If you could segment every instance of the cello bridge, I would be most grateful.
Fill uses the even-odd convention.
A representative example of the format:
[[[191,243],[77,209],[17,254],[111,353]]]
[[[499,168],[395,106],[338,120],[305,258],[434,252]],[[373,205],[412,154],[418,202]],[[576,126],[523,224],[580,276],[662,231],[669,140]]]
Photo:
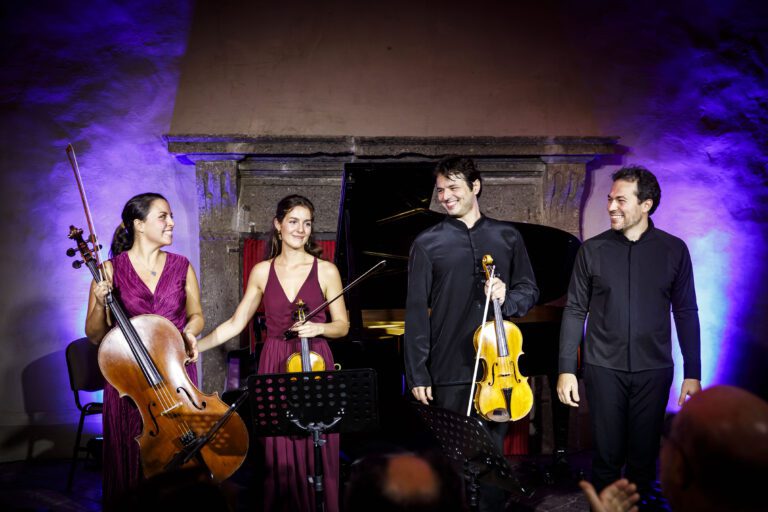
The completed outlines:
[[[164,416],[168,415],[173,411],[178,408],[182,406],[181,402],[176,402],[176,403],[172,405],[172,406],[165,410],[160,413],[160,416]]]

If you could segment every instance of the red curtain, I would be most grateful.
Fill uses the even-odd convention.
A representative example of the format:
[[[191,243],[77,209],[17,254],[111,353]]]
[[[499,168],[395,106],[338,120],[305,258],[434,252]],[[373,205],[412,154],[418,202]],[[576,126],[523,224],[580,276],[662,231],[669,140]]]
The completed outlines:
[[[530,415],[514,422],[510,422],[504,442],[504,455],[525,455],[529,453],[529,437]]]

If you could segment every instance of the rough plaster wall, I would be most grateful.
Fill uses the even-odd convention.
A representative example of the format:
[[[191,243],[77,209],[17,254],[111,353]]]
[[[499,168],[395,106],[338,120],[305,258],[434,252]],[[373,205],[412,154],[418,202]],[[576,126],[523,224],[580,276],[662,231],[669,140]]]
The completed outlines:
[[[768,257],[768,178],[766,167],[768,152],[768,91],[766,51],[768,47],[768,9],[760,2],[710,2],[683,2],[650,8],[645,4],[591,4],[584,14],[598,21],[590,26],[590,37],[585,40],[583,51],[609,57],[613,65],[601,66],[599,60],[584,70],[595,78],[595,95],[606,99],[604,112],[596,112],[600,132],[621,134],[626,151],[622,162],[644,164],[658,175],[662,188],[662,201],[653,217],[656,224],[686,240],[693,260],[702,330],[703,384],[722,382],[743,385],[768,397],[768,380],[765,375],[768,345],[763,336],[768,297],[764,287]],[[590,194],[586,202],[582,226],[584,237],[590,237],[608,228],[605,198],[616,166],[608,165],[593,172]],[[678,363],[669,405],[676,403],[683,371]]]
[[[590,84],[579,75],[579,65],[590,56],[580,56],[562,28],[568,19],[554,5],[497,1],[475,3],[438,0],[370,2],[335,0],[326,2],[199,2],[172,125],[172,133],[213,133],[341,135],[594,135]]]
[[[82,336],[90,275],[86,269],[73,270],[64,251],[72,245],[66,237],[70,223],[85,227],[82,207],[64,150],[68,141],[75,145],[99,236],[107,242],[119,221],[120,210],[129,196],[152,189],[168,196],[177,222],[172,250],[187,255],[197,265],[197,207],[193,169],[179,165],[167,152],[162,135],[168,132],[179,73],[179,57],[184,53],[191,14],[190,2],[161,2],[143,0],[127,2],[5,2],[1,8],[2,80],[0,87],[0,174],[2,182],[0,209],[6,241],[0,268],[0,351],[0,461],[27,457],[70,455],[78,416],[68,384],[64,353],[67,342]],[[100,430],[98,415],[86,430]]]

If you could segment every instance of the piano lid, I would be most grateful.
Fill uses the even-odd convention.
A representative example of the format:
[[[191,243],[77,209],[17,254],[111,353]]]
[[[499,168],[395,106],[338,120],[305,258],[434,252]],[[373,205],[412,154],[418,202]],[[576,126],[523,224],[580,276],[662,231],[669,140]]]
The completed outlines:
[[[417,234],[441,220],[444,216],[429,209],[434,187],[433,162],[417,162],[412,163],[380,163],[348,164],[345,168],[338,226],[335,260],[345,285],[381,260],[386,260],[387,267],[351,290],[346,300],[350,309],[352,327],[360,327],[360,311],[374,309],[404,309],[407,290],[407,266],[410,247]]]
[[[433,162],[394,163],[379,162],[348,164],[345,168],[336,247],[335,260],[345,285],[382,259],[387,261],[387,269],[365,281],[348,293],[347,304],[353,329],[362,328],[362,310],[395,310],[405,308],[407,289],[407,262],[411,244],[419,233],[443,219],[444,215],[429,209],[434,189]],[[527,249],[540,292],[539,304],[546,304],[561,298],[566,294],[571,272],[580,243],[578,239],[569,233],[552,227],[522,223],[513,223],[520,232]]]

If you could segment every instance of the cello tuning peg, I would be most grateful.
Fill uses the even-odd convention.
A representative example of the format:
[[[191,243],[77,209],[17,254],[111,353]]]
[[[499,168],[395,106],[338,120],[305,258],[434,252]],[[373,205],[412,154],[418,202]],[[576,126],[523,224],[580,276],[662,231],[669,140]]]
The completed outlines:
[[[76,260],[72,263],[72,267],[76,269],[79,269],[82,265],[84,262],[81,260]]]
[[[74,255],[78,252],[74,249],[72,248],[68,248],[66,252],[67,256],[71,257],[76,256]]]

